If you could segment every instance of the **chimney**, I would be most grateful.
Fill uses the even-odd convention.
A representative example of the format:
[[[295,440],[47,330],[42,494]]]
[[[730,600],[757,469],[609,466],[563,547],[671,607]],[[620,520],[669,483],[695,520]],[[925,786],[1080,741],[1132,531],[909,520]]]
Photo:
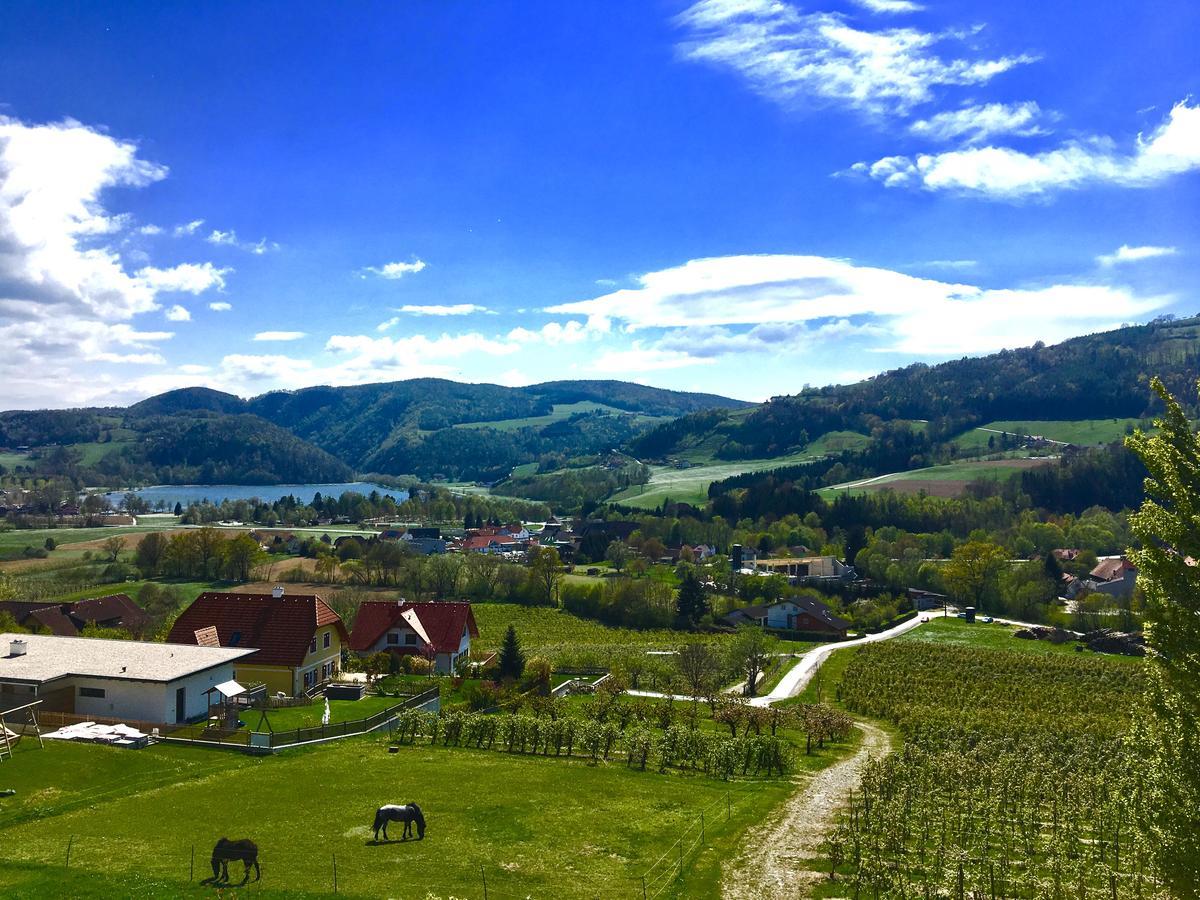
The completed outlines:
[[[284,595],[284,587],[281,585],[276,585],[272,590],[272,597],[276,599],[281,599]]]
[[[10,644],[10,657],[17,657],[26,655],[28,648],[27,642],[21,639],[13,639]]]

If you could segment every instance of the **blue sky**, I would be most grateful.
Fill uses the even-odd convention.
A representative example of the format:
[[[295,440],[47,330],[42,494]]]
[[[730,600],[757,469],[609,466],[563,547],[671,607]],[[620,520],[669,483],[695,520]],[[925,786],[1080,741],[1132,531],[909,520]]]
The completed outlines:
[[[173,387],[200,383],[250,396],[270,389],[436,376],[514,385],[563,378],[618,378],[755,399],[864,376],[919,359],[932,362],[1196,311],[1200,190],[1200,8],[1171,1],[1120,4],[742,0],[594,2],[518,3],[4,4],[0,9],[0,348],[0,408],[122,403]]]

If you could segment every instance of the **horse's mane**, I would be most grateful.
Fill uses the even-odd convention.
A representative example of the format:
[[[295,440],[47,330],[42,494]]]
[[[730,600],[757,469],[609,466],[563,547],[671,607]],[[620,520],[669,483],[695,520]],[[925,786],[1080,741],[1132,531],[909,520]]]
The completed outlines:
[[[423,825],[424,821],[423,814],[419,806],[415,803],[409,804],[410,808],[414,811],[416,816],[419,822],[420,821]]]

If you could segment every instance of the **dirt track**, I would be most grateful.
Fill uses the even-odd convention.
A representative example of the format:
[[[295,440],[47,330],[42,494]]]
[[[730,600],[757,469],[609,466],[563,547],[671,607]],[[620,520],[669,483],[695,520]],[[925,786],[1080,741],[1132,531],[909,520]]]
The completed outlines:
[[[767,900],[771,898],[794,898],[807,895],[811,887],[824,877],[822,873],[808,870],[812,859],[820,855],[820,846],[850,790],[857,787],[862,767],[869,756],[877,758],[891,751],[889,737],[878,728],[866,723],[856,723],[864,732],[862,744],[854,755],[823,770],[800,784],[797,791],[771,818],[748,832],[741,842],[742,849],[738,856],[725,864],[722,880],[722,896],[728,900]]]

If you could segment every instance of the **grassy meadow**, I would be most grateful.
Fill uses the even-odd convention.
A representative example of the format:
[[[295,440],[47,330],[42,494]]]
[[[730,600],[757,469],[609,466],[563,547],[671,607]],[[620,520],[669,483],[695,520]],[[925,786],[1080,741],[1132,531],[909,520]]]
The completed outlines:
[[[331,893],[336,856],[339,892],[350,896],[481,897],[484,876],[490,897],[641,897],[641,877],[663,853],[672,858],[651,871],[667,897],[710,896],[715,892],[720,860],[735,848],[738,836],[794,788],[789,780],[725,782],[693,775],[635,771],[615,762],[592,765],[581,759],[542,759],[496,752],[414,746],[387,753],[386,737],[369,737],[261,758],[172,746],[133,751],[49,742],[46,750],[24,749],[3,770],[4,783],[18,794],[0,802],[0,888],[9,896],[184,896],[212,894],[196,882],[207,875],[207,855],[218,836],[251,837],[259,844],[263,879],[246,887],[246,894],[302,896]],[[370,827],[374,809],[387,802],[421,804],[429,824],[425,840],[374,844]],[[672,842],[703,812],[708,811],[704,844],[688,859],[682,882],[674,881]],[[188,879],[193,845],[197,856],[194,880]],[[70,869],[63,864],[71,844]]]
[[[1120,440],[1124,437],[1128,428],[1137,426],[1140,420],[1133,418],[1115,418],[1111,419],[1069,420],[1011,420],[991,422],[966,432],[954,439],[954,443],[963,448],[987,448],[989,439],[994,437],[996,445],[1000,442],[1002,432],[1039,435],[1050,440],[1082,446],[1096,446]]]

